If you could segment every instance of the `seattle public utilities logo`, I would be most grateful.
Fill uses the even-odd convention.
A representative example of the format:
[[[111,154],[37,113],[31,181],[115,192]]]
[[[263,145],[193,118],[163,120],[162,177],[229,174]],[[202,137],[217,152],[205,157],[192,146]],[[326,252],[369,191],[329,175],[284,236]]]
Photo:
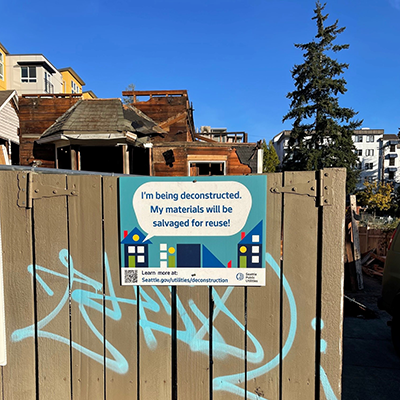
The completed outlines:
[[[240,281],[242,281],[244,278],[244,274],[242,273],[237,273],[236,275],[236,279]]]

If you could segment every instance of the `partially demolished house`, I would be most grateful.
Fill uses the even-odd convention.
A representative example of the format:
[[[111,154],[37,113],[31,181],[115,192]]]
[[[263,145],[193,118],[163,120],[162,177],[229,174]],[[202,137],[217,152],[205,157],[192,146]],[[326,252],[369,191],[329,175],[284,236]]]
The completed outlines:
[[[125,104],[119,99],[80,99],[55,96],[51,98],[37,97],[24,97],[20,103],[21,114],[21,165],[32,165],[67,169],[158,176],[239,175],[261,172],[262,155],[258,145],[253,143],[221,143],[202,137],[195,133],[192,108],[186,91],[135,91],[122,93],[131,100],[131,104]],[[53,124],[47,118],[45,125],[41,117],[35,119],[35,115],[44,114],[50,105]],[[70,106],[66,108],[69,100]]]
[[[18,97],[16,91],[12,90],[2,90],[0,93],[0,165],[5,165],[18,164],[19,154],[19,135],[18,137],[19,129],[18,104]]]

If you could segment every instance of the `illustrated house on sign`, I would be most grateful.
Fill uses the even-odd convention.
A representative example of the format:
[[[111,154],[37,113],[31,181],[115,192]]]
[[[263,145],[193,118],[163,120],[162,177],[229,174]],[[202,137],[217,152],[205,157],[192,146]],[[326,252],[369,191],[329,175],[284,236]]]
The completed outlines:
[[[262,229],[263,224],[261,220],[247,235],[242,234],[242,240],[238,244],[238,266],[241,268],[262,268],[262,240],[263,242]]]
[[[124,245],[124,267],[149,267],[148,250],[148,245],[153,243],[149,240],[145,241],[146,236],[137,228],[134,228],[130,233],[125,236],[121,243]]]

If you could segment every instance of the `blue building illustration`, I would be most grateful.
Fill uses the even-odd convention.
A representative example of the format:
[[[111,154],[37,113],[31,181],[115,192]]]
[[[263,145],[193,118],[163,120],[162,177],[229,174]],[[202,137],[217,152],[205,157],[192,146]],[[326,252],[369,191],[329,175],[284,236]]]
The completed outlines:
[[[263,221],[260,221],[248,234],[244,236],[238,244],[238,267],[243,268],[262,268],[262,254],[263,232]]]
[[[129,267],[133,268],[138,267],[149,267],[149,258],[148,245],[153,243],[150,240],[144,241],[146,237],[138,228],[134,228],[120,243],[123,244],[124,252],[124,263],[123,267]]]

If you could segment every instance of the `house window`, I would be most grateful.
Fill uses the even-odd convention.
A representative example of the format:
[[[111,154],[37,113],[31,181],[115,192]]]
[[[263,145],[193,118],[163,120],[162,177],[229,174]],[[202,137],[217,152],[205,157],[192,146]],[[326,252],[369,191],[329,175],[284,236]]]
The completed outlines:
[[[36,78],[37,77],[36,72],[36,67],[34,66],[25,66],[21,67],[21,82],[24,83],[33,83],[37,81]]]
[[[366,142],[374,142],[374,136],[372,135],[367,135],[366,138]]]
[[[394,171],[389,171],[388,175],[388,179],[390,180],[394,180]]]
[[[71,81],[71,92],[72,94],[77,93],[79,93],[79,88],[77,84],[72,80]]]
[[[365,163],[365,169],[368,170],[372,170],[373,168],[373,163]]]
[[[390,152],[395,152],[396,150],[396,145],[390,145]]]
[[[0,79],[3,80],[4,80],[4,58],[3,53],[0,52]]]
[[[390,158],[389,161],[389,166],[395,166],[395,159],[394,158]]]
[[[357,152],[358,156],[362,156],[362,149],[358,149]]]
[[[45,72],[45,76],[44,80],[45,86],[45,92],[48,93],[54,93],[54,86],[51,82],[50,80],[51,76],[49,73]]]
[[[363,142],[363,136],[361,135],[356,135],[355,138],[355,142]]]
[[[223,162],[190,162],[189,165],[190,172],[190,176],[206,176],[221,175],[225,175],[225,163]]]
[[[373,156],[374,154],[374,150],[372,149],[366,149],[365,154],[367,156]]]

